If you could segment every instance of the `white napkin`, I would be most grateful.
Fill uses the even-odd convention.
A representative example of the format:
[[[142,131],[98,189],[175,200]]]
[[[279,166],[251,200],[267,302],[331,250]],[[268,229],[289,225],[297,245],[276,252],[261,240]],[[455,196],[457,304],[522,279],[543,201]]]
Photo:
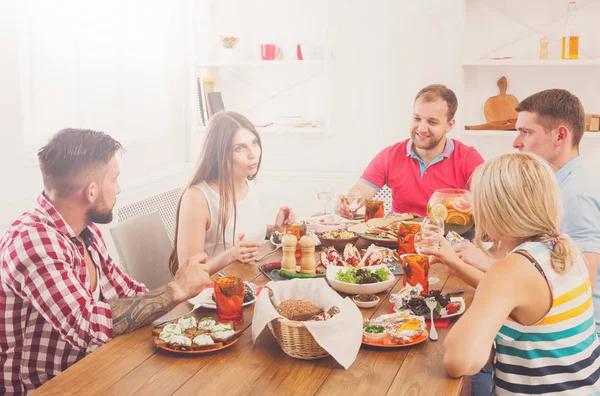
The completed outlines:
[[[294,279],[289,281],[269,282],[266,286],[273,290],[273,303],[271,303],[268,290],[264,289],[259,295],[255,306],[252,327],[252,334],[254,343],[265,327],[271,320],[283,317],[273,308],[286,300],[294,298],[311,302],[327,311],[331,306],[337,306],[341,312],[326,321],[308,321],[302,322],[320,346],[328,352],[339,364],[348,369],[355,359],[361,346],[363,317],[358,308],[348,297],[344,299],[332,289],[328,285],[324,279]]]

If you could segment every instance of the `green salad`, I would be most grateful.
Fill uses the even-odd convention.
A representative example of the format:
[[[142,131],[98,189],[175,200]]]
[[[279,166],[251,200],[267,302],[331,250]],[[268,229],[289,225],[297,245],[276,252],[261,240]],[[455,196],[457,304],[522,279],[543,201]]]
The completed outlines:
[[[358,284],[363,284],[376,283],[388,280],[390,273],[383,266],[374,271],[370,271],[369,269],[363,267],[357,266],[359,267],[349,267],[346,271],[340,270],[336,273],[336,280],[347,283]]]

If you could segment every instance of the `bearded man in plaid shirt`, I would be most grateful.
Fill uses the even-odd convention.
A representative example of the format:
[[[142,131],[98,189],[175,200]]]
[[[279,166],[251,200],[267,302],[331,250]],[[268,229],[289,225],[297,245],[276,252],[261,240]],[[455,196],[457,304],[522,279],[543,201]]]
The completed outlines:
[[[167,285],[152,291],[129,277],[111,260],[100,232],[95,223],[109,223],[120,188],[118,182],[119,166],[115,155],[122,150],[121,144],[105,133],[88,130],[66,129],[57,133],[38,153],[44,188],[34,208],[13,222],[0,241],[0,394],[26,394],[61,372],[114,337],[141,328],[167,313],[180,303],[198,294],[210,281],[205,264],[207,259],[204,253],[191,258]]]

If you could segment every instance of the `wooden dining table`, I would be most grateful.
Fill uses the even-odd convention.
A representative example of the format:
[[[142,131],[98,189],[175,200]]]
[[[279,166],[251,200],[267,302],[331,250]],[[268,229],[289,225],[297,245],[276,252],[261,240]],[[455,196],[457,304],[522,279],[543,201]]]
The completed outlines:
[[[301,360],[290,357],[284,353],[268,329],[263,330],[256,343],[252,342],[251,326],[253,317],[254,303],[243,308],[244,321],[239,328],[245,332],[233,346],[216,352],[193,355],[183,355],[156,349],[151,335],[152,325],[115,338],[43,385],[32,394],[39,395],[206,395],[254,395],[288,395],[460,395],[463,378],[454,379],[448,376],[442,365],[444,341],[455,320],[446,328],[438,328],[439,341],[429,340],[409,347],[387,348],[361,347],[353,364],[346,370],[331,357],[315,360]],[[439,282],[431,287],[445,293],[463,289],[466,303],[470,305],[475,290],[449,272],[440,264],[431,266],[430,275],[439,278]],[[255,266],[235,261],[223,270],[227,276],[234,276],[263,286],[270,280]],[[388,313],[392,305],[388,296],[402,288],[402,276],[396,276],[394,285],[379,295],[379,305],[369,309],[360,309],[364,319]],[[190,311],[192,305],[185,301],[161,319],[176,318]],[[199,308],[193,314],[198,318],[217,315],[213,309]],[[281,260],[280,250],[258,264]],[[259,255],[274,249],[268,242],[260,248]]]

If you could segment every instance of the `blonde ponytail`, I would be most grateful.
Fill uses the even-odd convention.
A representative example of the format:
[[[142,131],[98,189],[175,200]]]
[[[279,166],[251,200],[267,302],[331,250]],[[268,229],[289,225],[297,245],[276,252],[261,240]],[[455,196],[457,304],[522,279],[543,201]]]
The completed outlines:
[[[554,233],[542,234],[538,239],[541,242],[548,245],[551,250],[551,260],[552,266],[557,273],[562,274],[568,272],[573,267],[578,249],[572,240],[566,235],[561,232]]]

